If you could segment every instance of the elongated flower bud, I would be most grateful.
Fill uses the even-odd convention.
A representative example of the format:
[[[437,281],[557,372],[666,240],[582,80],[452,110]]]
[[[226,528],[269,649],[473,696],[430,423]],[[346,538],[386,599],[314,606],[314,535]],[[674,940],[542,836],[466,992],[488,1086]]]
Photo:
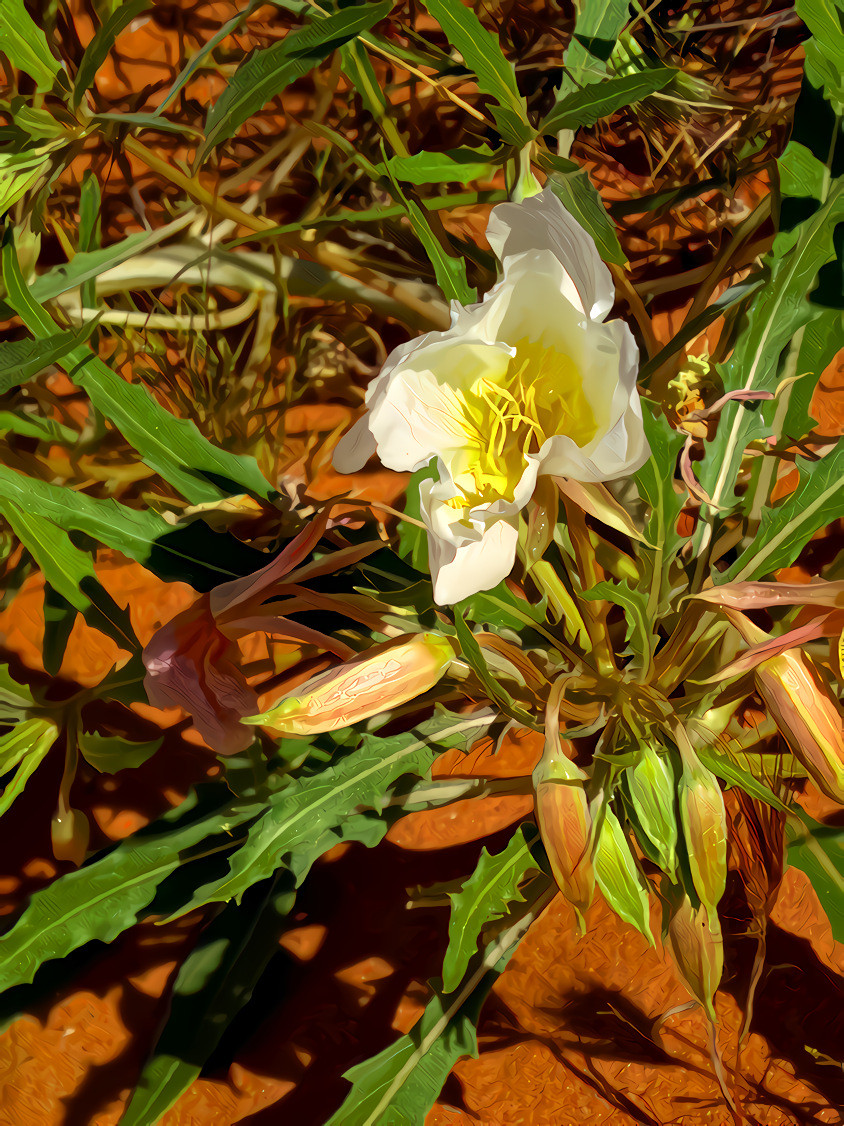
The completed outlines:
[[[683,772],[679,789],[679,801],[683,829],[695,888],[702,903],[713,912],[725,891],[727,868],[727,824],[723,796],[717,780],[710,770],[702,765],[686,737],[679,737],[678,741],[683,761]]]
[[[594,873],[591,855],[592,822],[589,810],[589,803],[583,783],[586,775],[562,755],[549,770],[548,775],[536,784],[536,814],[543,843],[546,849],[554,876],[560,890],[569,902],[581,913],[590,905],[594,892]],[[564,760],[568,765],[569,771],[562,765]]]
[[[375,646],[359,657],[335,667],[305,683],[296,693],[283,699],[266,712],[243,720],[245,724],[265,726],[280,734],[308,735],[341,729],[408,702],[432,688],[443,676],[454,656],[453,648],[444,637],[431,633],[422,633],[400,643],[390,642]]]
[[[675,798],[676,788],[672,771],[664,756],[660,754],[649,744],[645,744],[639,761],[627,773],[630,796],[641,827],[651,843],[663,871],[673,877],[676,867],[677,825],[675,815]]]
[[[762,663],[755,672],[756,685],[770,713],[793,753],[822,792],[839,803],[844,803],[844,731],[841,714],[836,703],[815,672],[810,659],[797,649],[791,649]]]
[[[723,973],[723,944],[720,924],[716,913],[701,905],[695,907],[685,893],[671,915],[668,928],[669,947],[681,979],[692,995],[704,1008],[711,1020],[716,1020],[713,997]]]
[[[649,901],[627,839],[619,821],[612,808],[606,806],[597,842],[595,857],[595,868],[598,883],[609,905],[622,918],[634,926],[654,945],[649,918]]]
[[[592,821],[584,783],[587,777],[570,758],[573,749],[569,741],[561,739],[559,727],[559,708],[564,690],[564,679],[560,678],[552,687],[546,707],[545,740],[544,753],[533,774],[536,797],[536,816],[542,838],[556,882],[566,899],[581,913],[590,905],[594,893],[594,873],[592,861]]]

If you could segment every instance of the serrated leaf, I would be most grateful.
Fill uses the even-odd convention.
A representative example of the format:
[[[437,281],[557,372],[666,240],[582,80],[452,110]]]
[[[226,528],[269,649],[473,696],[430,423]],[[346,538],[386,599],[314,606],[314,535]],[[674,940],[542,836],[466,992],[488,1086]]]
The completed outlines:
[[[109,942],[133,924],[151,902],[160,883],[189,859],[184,855],[208,837],[228,830],[254,816],[260,807],[245,806],[233,811],[230,807],[216,808],[208,814],[193,796],[150,828],[133,835],[105,856],[59,878],[32,895],[29,904],[13,928],[0,939],[0,991],[31,982],[38,968],[46,961],[61,958],[93,939]]]
[[[838,183],[831,191],[825,205],[814,215],[792,231],[778,234],[766,263],[771,273],[768,283],[759,289],[748,309],[747,321],[730,358],[720,369],[726,391],[745,389],[756,391],[774,391],[777,385],[779,360],[782,352],[790,343],[797,329],[807,324],[814,314],[806,296],[821,267],[834,256],[833,227],[844,218],[844,184]],[[706,445],[706,456],[699,473],[702,486],[717,505],[735,505],[734,487],[740,462],[750,441],[764,437],[767,431],[763,417],[753,405],[731,402],[722,411],[715,438]]]
[[[552,134],[564,129],[576,129],[582,126],[588,126],[626,106],[633,104],[664,87],[678,72],[671,68],[660,67],[634,74],[609,78],[589,85],[565,95],[543,121],[539,131],[545,134]]]
[[[801,480],[796,491],[783,503],[775,507],[766,506],[762,511],[758,533],[743,553],[723,575],[724,581],[746,581],[761,578],[793,563],[814,533],[841,515],[842,479],[844,472],[844,442],[839,441],[834,450],[818,461],[800,460],[799,467]]]
[[[328,16],[316,18],[304,27],[290,31],[285,37],[268,48],[253,52],[242,62],[209,112],[206,123],[206,137],[197,154],[196,163],[200,165],[212,148],[234,135],[248,119],[261,110],[269,100],[284,90],[291,82],[307,73],[335,50],[373,26],[389,13],[393,5],[391,0],[378,3],[354,5]]]
[[[619,916],[637,929],[653,944],[653,938],[650,926],[649,899],[630,849],[630,845],[612,808],[607,804],[604,811],[595,851],[594,864],[596,879],[609,905]]]
[[[573,36],[564,58],[564,74],[557,96],[558,100],[586,85],[601,80],[606,73],[606,66],[617,40],[629,17],[629,0],[585,0],[578,8]]]
[[[21,506],[4,498],[2,480],[0,478],[0,509],[17,537],[37,562],[47,582],[77,610],[85,610],[91,603],[83,592],[81,586],[84,577],[97,582],[91,557],[73,545],[66,533],[56,525],[31,511],[27,511]],[[22,478],[23,492],[26,492],[26,478]]]
[[[493,153],[486,144],[477,149],[463,147],[444,152],[422,152],[408,156],[394,156],[387,161],[388,170],[396,179],[416,185],[440,183],[456,183],[467,184],[477,179],[490,179],[498,170],[498,166],[490,162]]]
[[[449,942],[443,965],[443,989],[447,994],[457,988],[477,950],[479,936],[486,925],[505,916],[511,904],[525,902],[518,886],[531,868],[536,868],[521,827],[501,852],[493,855],[483,848],[474,873],[465,881],[460,891],[450,896],[452,902],[449,926]]]
[[[805,42],[805,74],[813,86],[822,89],[839,115],[844,107],[844,9],[834,0],[795,0],[795,11],[811,32],[811,37]]]
[[[478,738],[495,718],[488,712],[461,717],[447,713],[438,714],[411,731],[385,739],[370,735],[363,736],[360,747],[331,764],[317,775],[292,777],[285,788],[269,797],[264,813],[249,830],[244,844],[229,858],[229,873],[214,882],[201,888],[179,914],[208,902],[240,898],[250,886],[268,877],[281,867],[289,867],[300,884],[316,859],[342,840],[358,840],[370,847],[380,841],[388,827],[385,821],[361,810],[380,811],[390,786],[406,773],[425,776],[439,749],[471,734]]]
[[[475,1055],[477,1050],[475,1028],[483,1003],[496,977],[503,969],[536,914],[554,895],[547,891],[534,900],[534,907],[488,947],[478,970],[469,975],[452,994],[442,998],[438,990],[417,1025],[407,1034],[373,1058],[352,1068],[343,1077],[353,1082],[353,1088],[340,1108],[325,1126],[421,1126],[454,1064],[463,1055]]]
[[[22,793],[27,781],[46,755],[58,736],[58,729],[52,721],[42,718],[34,717],[21,722],[10,732],[0,738],[0,776],[14,770],[14,776],[8,780],[0,796],[0,817],[6,813],[18,796]]]
[[[234,1017],[247,1004],[260,977],[272,957],[278,952],[279,934],[295,896],[287,889],[274,890],[272,883],[240,907],[230,902],[202,933],[198,943],[180,967],[170,998],[168,1017],[155,1046],[154,1053],[145,1066],[120,1122],[120,1126],[154,1126],[194,1081]]]
[[[105,23],[101,25],[85,49],[77,74],[70,103],[73,110],[78,107],[85,93],[91,85],[97,72],[104,62],[112,48],[117,37],[138,15],[151,5],[151,0],[124,0],[111,13]]]
[[[526,626],[545,624],[546,618],[547,598],[543,598],[540,603],[534,604],[515,596],[503,580],[499,585],[486,591],[478,592],[461,601],[460,605],[461,611],[468,621],[485,624],[490,630],[507,629],[517,633],[522,633]]]
[[[34,704],[34,699],[28,688],[17,681],[11,676],[7,665],[0,665],[0,718],[5,723],[9,721],[15,722],[21,718],[28,708]]]
[[[728,753],[720,753],[715,748],[699,747],[696,752],[702,763],[714,774],[730,786],[736,785],[753,797],[768,804],[785,813],[788,808],[762,780],[736,762]],[[759,755],[753,756],[758,760]]]
[[[549,154],[542,154],[539,160],[540,166],[550,171],[547,184],[579,223],[592,236],[603,260],[622,265],[628,260],[619,242],[616,229],[585,169],[578,168],[568,161]]]
[[[23,71],[35,80],[37,92],[49,90],[62,65],[50,52],[44,31],[33,21],[22,0],[3,0],[0,4],[0,48],[14,66]]]
[[[479,90],[496,100],[497,106],[493,111],[497,127],[503,139],[521,148],[536,135],[528,120],[525,100],[519,91],[513,65],[503,54],[498,36],[486,30],[472,9],[466,6],[459,0],[423,0],[424,6],[440,25],[449,41],[460,53],[467,66],[476,76]]]
[[[79,749],[86,761],[100,773],[114,774],[123,769],[135,769],[152,757],[160,748],[163,742],[163,738],[145,742],[134,742],[118,736],[109,736],[79,731]]]
[[[454,622],[461,653],[480,681],[490,700],[497,704],[505,713],[533,727],[535,721],[515,702],[506,689],[491,673],[481,648],[471,629],[466,623],[459,605],[454,605]]]
[[[86,346],[79,346],[62,358],[61,365],[75,383],[85,390],[95,407],[111,420],[148,465],[178,489],[193,504],[219,499],[234,492],[225,482],[231,482],[261,498],[268,498],[272,491],[253,458],[230,453],[215,446],[201,435],[193,422],[177,418],[157,402],[145,387],[126,382]],[[6,300],[37,338],[49,338],[55,334],[55,323],[33,298],[21,275],[11,233],[8,229],[4,234],[2,251],[3,279],[7,289]]]
[[[798,819],[787,821],[787,833],[788,839],[787,862],[804,871],[809,878],[830,923],[833,936],[839,942],[844,941],[844,832],[840,827],[822,825],[800,811]]]

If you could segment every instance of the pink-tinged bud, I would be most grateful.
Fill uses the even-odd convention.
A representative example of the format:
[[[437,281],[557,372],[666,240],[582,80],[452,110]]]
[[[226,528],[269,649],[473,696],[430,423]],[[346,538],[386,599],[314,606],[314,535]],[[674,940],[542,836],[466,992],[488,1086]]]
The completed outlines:
[[[695,907],[687,895],[683,895],[682,899],[672,913],[668,927],[668,944],[680,977],[692,995],[704,1008],[711,1020],[716,1019],[713,999],[723,973],[723,944],[720,924],[716,913],[701,905]]]
[[[841,712],[807,656],[797,649],[791,649],[762,663],[755,672],[756,685],[771,715],[794,755],[821,791],[837,802],[844,803],[844,729]]]
[[[298,689],[296,694],[286,697],[262,714],[243,719],[242,723],[264,726],[277,733],[291,735],[309,735],[341,729],[397,707],[419,696],[434,686],[445,673],[454,657],[454,650],[445,638],[432,633],[422,633],[398,643],[394,641],[374,646],[359,657],[339,665],[313,678]]]
[[[592,857],[592,821],[588,798],[584,787],[585,773],[576,766],[566,752],[574,753],[571,744],[559,737],[558,723],[553,720],[546,724],[545,752],[534,772],[536,817],[555,880],[566,899],[581,913],[589,906],[594,894],[595,879]]]
[[[727,869],[727,824],[723,796],[717,779],[700,761],[686,738],[678,740],[683,761],[683,772],[679,788],[679,802],[683,829],[694,885],[701,902],[714,912],[725,890]]]

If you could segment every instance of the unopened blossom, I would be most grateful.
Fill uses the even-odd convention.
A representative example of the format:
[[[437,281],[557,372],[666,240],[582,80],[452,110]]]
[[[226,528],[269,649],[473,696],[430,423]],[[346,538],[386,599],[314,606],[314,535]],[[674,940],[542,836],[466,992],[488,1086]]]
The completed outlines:
[[[513,568],[518,538],[518,514],[530,501],[540,474],[588,482],[609,481],[632,473],[649,457],[636,385],[638,353],[631,331],[622,320],[604,321],[615,299],[612,278],[593,241],[548,188],[530,199],[494,208],[486,234],[502,265],[501,278],[480,303],[466,307],[452,302],[452,326],[446,331],[428,333],[395,349],[366,393],[367,413],[339,443],[333,460],[340,472],[357,472],[376,451],[383,464],[396,471],[416,471],[436,460],[436,479],[421,482],[421,515],[427,529],[435,601],[446,605],[498,584]]]
[[[242,720],[247,724],[264,726],[279,734],[308,735],[341,729],[409,702],[430,689],[443,677],[454,657],[454,650],[444,637],[430,633],[421,633],[412,637],[377,645],[357,657],[313,678],[264,713]]]

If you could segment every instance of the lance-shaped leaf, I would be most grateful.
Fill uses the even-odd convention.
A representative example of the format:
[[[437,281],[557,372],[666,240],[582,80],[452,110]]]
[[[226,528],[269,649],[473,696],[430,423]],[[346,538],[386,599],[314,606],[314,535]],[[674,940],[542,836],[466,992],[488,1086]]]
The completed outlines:
[[[467,976],[454,992],[444,997],[438,991],[413,1029],[376,1056],[345,1073],[344,1077],[352,1082],[353,1087],[343,1104],[325,1126],[402,1126],[424,1122],[453,1065],[464,1055],[477,1055],[475,1027],[486,996],[533,920],[553,897],[547,890],[537,890],[533,906],[486,949],[481,965]]]
[[[615,226],[586,170],[579,167],[576,163],[549,153],[540,153],[537,162],[549,174],[547,184],[584,229],[592,236],[602,259],[620,265],[626,264],[627,258],[619,241]]]
[[[20,722],[12,731],[0,737],[0,777],[15,771],[0,794],[0,816],[6,813],[18,796],[22,793],[29,778],[44,758],[58,735],[58,729],[52,721],[34,717]]]
[[[124,0],[109,16],[95,34],[87,46],[78,69],[71,99],[71,108],[75,110],[79,105],[85,93],[91,85],[97,72],[105,61],[119,34],[150,5],[150,0]]]
[[[791,341],[797,329],[807,324],[814,314],[807,297],[820,268],[835,255],[832,234],[836,224],[844,218],[844,185],[836,184],[817,213],[790,232],[780,233],[766,262],[770,272],[769,282],[759,290],[748,308],[747,321],[730,358],[721,368],[725,390],[775,391],[778,379],[778,363],[783,350]],[[741,402],[731,402],[724,406],[714,440],[708,444],[700,475],[701,485],[716,505],[729,507],[735,503],[734,487],[740,462],[750,441],[764,437],[768,429],[757,407]]]
[[[216,790],[212,812],[198,804],[195,795],[151,827],[135,834],[103,857],[57,879],[31,897],[29,904],[13,928],[0,939],[0,990],[31,982],[38,968],[46,961],[61,958],[93,939],[110,942],[135,922],[152,900],[159,885],[191,857],[208,837],[226,832],[256,816],[262,805],[220,806],[220,793]]]
[[[492,163],[493,151],[487,146],[483,145],[476,149],[464,147],[444,152],[429,152],[425,151],[408,156],[394,156],[387,161],[387,166],[391,174],[398,180],[417,185],[440,183],[458,183],[467,184],[478,179],[492,179],[498,168]]]
[[[787,835],[788,841],[787,862],[806,872],[829,920],[834,938],[839,942],[844,941],[844,830],[837,826],[822,825],[798,809],[795,817],[787,822]]]
[[[292,30],[282,39],[267,48],[253,52],[239,66],[208,114],[205,141],[197,154],[196,163],[200,165],[213,147],[236,134],[243,124],[293,81],[307,73],[335,50],[370,28],[386,16],[392,8],[392,0],[383,0],[379,3],[354,5],[327,16],[315,18],[304,27]]]
[[[79,749],[85,760],[100,773],[114,774],[123,769],[135,769],[152,757],[161,747],[163,738],[145,742],[135,742],[115,735],[105,736],[95,733],[79,732]]]
[[[446,993],[452,992],[459,984],[477,950],[479,936],[486,925],[504,917],[512,904],[525,902],[519,886],[528,872],[536,867],[521,827],[500,853],[493,855],[483,848],[474,873],[465,881],[459,892],[451,894],[452,905],[449,926],[449,942],[443,965],[443,988]]]
[[[649,898],[625,834],[617,817],[609,805],[605,805],[596,842],[594,864],[596,880],[609,905],[618,915],[637,929],[654,945],[654,941],[650,925]]]
[[[648,741],[641,746],[642,753],[637,763],[626,772],[625,777],[636,816],[656,855],[660,867],[672,877],[676,870],[677,823],[675,810],[676,800],[676,788],[673,773],[665,755],[660,753]]]
[[[513,65],[503,54],[498,36],[487,30],[472,9],[450,0],[423,0],[424,5],[432,16],[438,21],[448,40],[461,54],[467,66],[475,73],[480,90],[494,99],[497,104],[493,109],[496,124],[503,138],[511,144],[521,147],[533,138],[534,132],[528,121],[525,100],[519,91]]]
[[[59,60],[50,52],[44,30],[35,23],[24,5],[24,0],[4,0],[0,7],[0,48],[14,66],[23,71],[35,80],[38,93],[49,89],[62,66]]]
[[[253,458],[230,453],[215,446],[201,435],[193,422],[177,418],[159,404],[145,387],[128,383],[84,345],[73,348],[61,361],[61,365],[76,384],[85,390],[95,407],[110,419],[151,468],[158,472],[192,503],[214,500],[238,490],[227,489],[217,483],[230,481],[260,497],[267,498],[272,491]],[[56,328],[52,319],[34,299],[21,274],[11,233],[8,228],[3,237],[2,264],[7,301],[36,338],[54,338]]]
[[[564,75],[556,97],[560,100],[582,87],[601,80],[607,74],[607,63],[620,33],[629,19],[629,0],[600,0],[600,2],[579,4],[573,36],[564,58]]]
[[[835,0],[796,0],[795,10],[808,28],[811,34],[806,43],[806,76],[813,86],[821,88],[839,116],[844,108],[844,8]]]
[[[606,600],[622,607],[625,611],[626,625],[625,639],[638,663],[644,671],[649,667],[657,641],[649,622],[647,592],[638,587],[631,587],[627,581],[616,583],[603,580],[580,596],[587,600]]]
[[[541,133],[551,134],[563,129],[573,129],[590,125],[624,107],[635,103],[665,86],[677,72],[670,68],[660,67],[633,74],[610,78],[567,94],[559,100],[554,108],[541,124]]]
[[[195,1080],[234,1017],[248,1002],[270,959],[278,952],[278,938],[295,897],[289,889],[271,884],[259,889],[242,905],[228,904],[201,934],[199,942],[181,965],[172,990],[167,1018],[150,1059],[145,1065],[121,1121],[121,1126],[154,1126]]]

